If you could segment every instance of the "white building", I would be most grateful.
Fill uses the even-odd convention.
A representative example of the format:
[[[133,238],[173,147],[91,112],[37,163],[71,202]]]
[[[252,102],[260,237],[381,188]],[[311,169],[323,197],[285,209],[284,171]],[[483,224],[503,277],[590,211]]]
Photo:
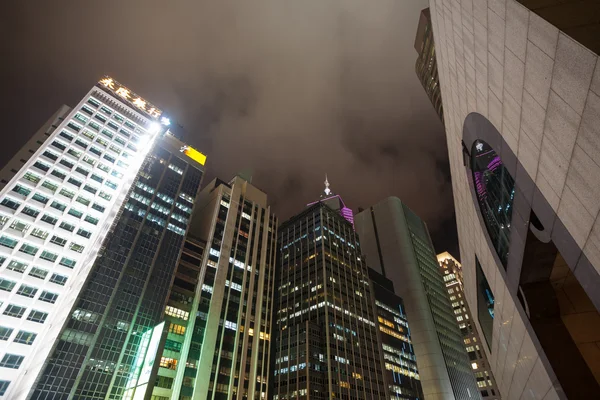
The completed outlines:
[[[597,399],[600,388],[600,219],[600,65],[598,58],[600,43],[598,1],[466,0],[430,0],[430,6],[443,104],[466,297],[503,399]]]
[[[42,127],[0,173],[2,188],[0,192],[0,398],[23,399],[34,383],[93,264],[106,233],[117,216],[123,201],[160,127],[158,121],[161,111],[110,78],[105,78],[92,88],[72,110],[64,106]]]

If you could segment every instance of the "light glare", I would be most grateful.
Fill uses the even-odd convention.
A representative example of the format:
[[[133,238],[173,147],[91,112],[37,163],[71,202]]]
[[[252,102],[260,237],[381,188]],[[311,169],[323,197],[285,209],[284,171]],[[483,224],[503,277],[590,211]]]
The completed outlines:
[[[154,122],[152,122],[148,130],[148,132],[152,134],[156,134],[159,130],[160,129],[160,125],[158,123]]]

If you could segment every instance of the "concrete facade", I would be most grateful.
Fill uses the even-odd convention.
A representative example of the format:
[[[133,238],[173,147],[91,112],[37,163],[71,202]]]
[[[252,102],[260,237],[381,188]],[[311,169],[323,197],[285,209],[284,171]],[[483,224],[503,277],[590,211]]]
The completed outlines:
[[[362,250],[370,267],[393,282],[395,293],[403,299],[407,317],[410,322],[410,331],[415,354],[424,397],[428,400],[479,399],[479,393],[460,330],[453,312],[427,228],[424,222],[397,198],[389,197],[377,204],[355,215],[356,230],[360,238]]]
[[[594,378],[584,377],[592,388],[599,379],[597,362],[600,358],[596,329],[600,323],[597,311],[600,305],[600,150],[600,66],[597,55],[516,1],[510,0],[431,0],[430,5],[442,94],[466,296],[471,309],[478,309],[475,266],[478,259],[495,296],[495,313],[491,351],[486,350],[503,399],[535,399],[584,398],[576,394],[583,386],[564,369],[531,322],[530,306],[540,298],[522,297],[523,275],[528,257],[527,245],[533,233],[541,242],[554,244],[559,253],[552,271],[563,271],[566,283],[573,283],[583,303],[572,301],[573,308],[580,317],[579,334],[575,336],[561,308],[561,317]],[[474,193],[468,159],[473,145],[477,139],[486,141],[497,153],[516,184],[509,255],[506,269],[502,266],[487,233]],[[542,229],[530,226],[532,214]]]

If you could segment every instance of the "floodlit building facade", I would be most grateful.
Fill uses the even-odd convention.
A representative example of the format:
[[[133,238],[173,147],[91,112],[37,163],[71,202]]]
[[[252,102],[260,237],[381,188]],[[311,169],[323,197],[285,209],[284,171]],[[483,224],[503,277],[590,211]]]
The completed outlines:
[[[170,282],[203,173],[204,155],[194,161],[188,154],[193,150],[165,131],[167,119],[160,123],[161,111],[111,78],[104,78],[70,111],[64,107],[25,145],[30,158],[10,161],[1,174],[4,186],[0,193],[0,303],[0,396],[12,399],[41,399],[61,397],[96,398],[122,395],[134,373],[130,363],[138,350],[140,334],[160,321]]]
[[[396,294],[402,298],[410,325],[411,336],[423,393],[426,399],[479,399],[479,392],[464,345],[463,339],[452,310],[427,227],[423,221],[397,198],[390,197],[370,208],[362,211],[355,216],[355,226],[361,240],[362,250],[366,256],[369,266],[392,281]]]
[[[431,0],[430,7],[442,95],[466,298],[481,338],[502,398],[584,399],[596,398],[600,392],[600,312],[600,162],[600,64],[598,60],[600,41],[597,2],[537,2],[526,0],[455,2],[447,0]]]
[[[410,330],[406,316],[402,299],[394,293],[393,282],[370,267],[368,271],[374,298],[374,306],[377,319],[380,352],[384,366],[384,379],[387,390],[387,399],[405,399],[415,400],[423,398],[416,360],[410,336]]]
[[[329,399],[333,398],[362,399],[388,399],[383,374],[383,369],[378,342],[376,317],[372,301],[372,290],[366,265],[361,256],[360,244],[351,222],[343,216],[336,203],[332,209],[325,201],[319,201],[282,224],[278,233],[278,260],[276,284],[276,300],[274,316],[275,340],[273,344],[273,399]],[[323,199],[330,198],[331,194],[327,184]]]
[[[471,363],[482,398],[492,400],[499,400],[500,396],[484,349],[482,348],[483,344],[473,322],[473,318],[465,298],[463,287],[462,268],[459,262],[447,252],[437,254],[437,257],[447,290],[450,302],[453,309],[457,323],[463,335],[464,344]],[[489,312],[493,313],[493,299],[490,291],[485,301],[490,303],[491,308]]]
[[[159,362],[160,366],[152,394],[154,399],[209,399],[213,400],[238,399],[266,400],[269,380],[269,365],[276,249],[277,217],[272,213],[265,193],[239,176],[227,182],[216,179],[203,188],[198,198],[188,240],[196,240],[195,251],[189,252],[185,246],[172,293],[167,306],[168,337]],[[197,240],[207,244],[201,253]]]

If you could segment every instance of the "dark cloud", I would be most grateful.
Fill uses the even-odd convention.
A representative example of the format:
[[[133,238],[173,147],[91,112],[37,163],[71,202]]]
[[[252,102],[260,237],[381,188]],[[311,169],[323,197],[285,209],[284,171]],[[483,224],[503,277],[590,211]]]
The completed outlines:
[[[63,103],[73,105],[102,74],[109,74],[168,111],[186,129],[186,140],[208,154],[208,178],[218,175],[225,179],[242,169],[254,170],[254,183],[269,194],[278,214],[285,219],[319,196],[327,172],[333,190],[342,195],[350,207],[369,206],[392,194],[399,197],[424,218],[435,232],[446,230],[453,211],[444,132],[414,72],[416,54],[413,45],[420,10],[428,5],[426,0],[379,0],[375,2],[349,0],[259,1],[139,0],[91,2],[57,1],[46,2],[15,2],[2,6],[0,26],[3,67],[2,114],[7,141],[1,152],[4,161]]]

